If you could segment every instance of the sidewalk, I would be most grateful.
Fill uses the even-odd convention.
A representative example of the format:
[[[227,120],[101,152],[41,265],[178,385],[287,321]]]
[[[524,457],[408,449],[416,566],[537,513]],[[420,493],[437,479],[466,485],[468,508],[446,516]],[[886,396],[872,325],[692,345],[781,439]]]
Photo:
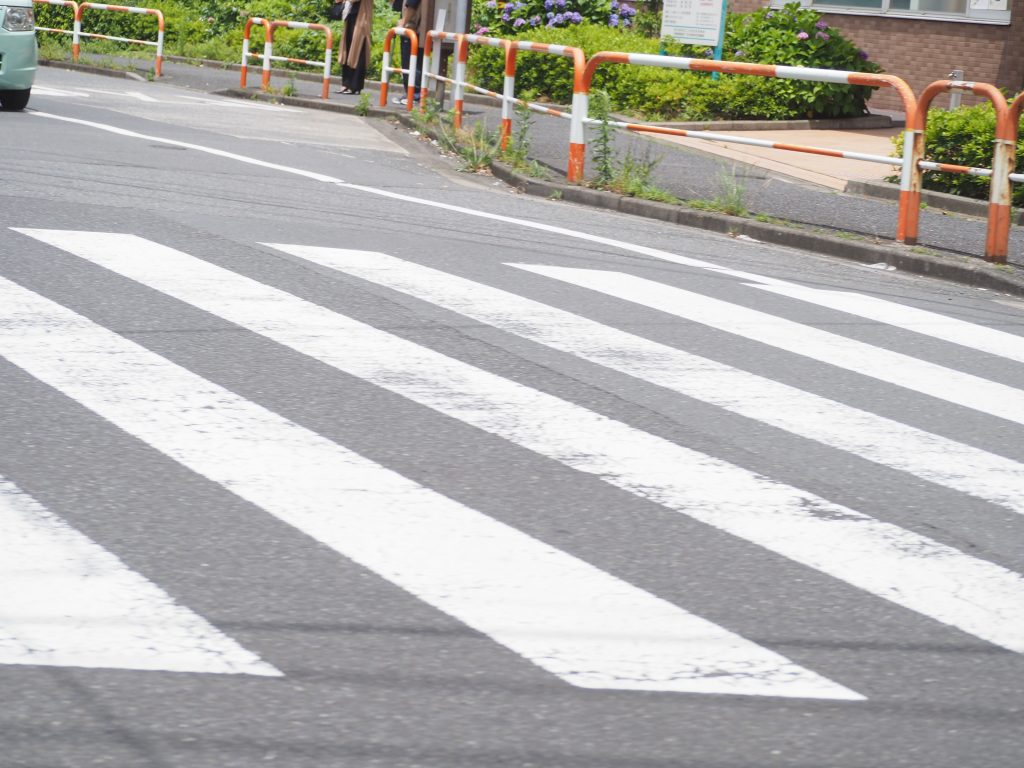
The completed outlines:
[[[929,205],[921,213],[919,247],[911,248],[894,244],[897,210],[895,201],[844,192],[849,188],[866,189],[862,182],[878,182],[895,171],[883,164],[788,151],[669,136],[618,132],[614,140],[619,157],[630,151],[658,159],[652,181],[683,200],[713,201],[729,189],[739,189],[751,217],[777,219],[798,225],[805,234],[830,234],[834,242],[814,247],[806,236],[798,246],[839,256],[851,239],[880,248],[899,249],[904,264],[915,258],[928,262],[917,271],[938,274],[943,263],[960,265],[947,272],[982,272],[1006,278],[1016,274],[1024,287],[1024,227],[1014,226],[1011,233],[1009,268],[997,272],[981,258],[986,237],[985,205],[974,207],[981,218],[950,213]],[[752,136],[769,141],[849,150],[884,156],[892,154],[891,137],[900,131],[898,127],[845,130],[807,130],[805,125],[799,129],[737,130],[735,123],[725,129],[703,124],[700,129],[721,133]],[[164,61],[162,82],[205,91],[240,95],[238,68],[213,62],[200,66],[170,57]],[[531,157],[564,179],[568,145],[569,121],[535,114],[530,124]],[[359,97],[336,95],[333,81],[329,101],[319,100],[319,75],[275,72],[271,85],[278,88],[293,82],[297,94],[291,97],[273,96],[282,102],[353,113]],[[484,97],[467,96],[465,119],[470,122],[481,119],[494,129],[501,123],[498,103]],[[692,224],[693,215],[668,215],[655,203],[625,198],[624,203],[605,206]],[[364,93],[369,95],[372,116],[405,114],[405,108],[390,104],[378,109],[379,84],[368,82]],[[757,222],[729,217],[735,226],[712,225],[720,231],[739,231],[739,225],[755,226]],[[152,68],[150,62],[125,58],[117,61],[144,71]],[[596,202],[598,193],[580,188],[571,198]],[[246,96],[264,97],[251,73]],[[389,96],[402,96],[400,87],[391,85]],[[522,179],[516,186],[537,186],[532,180]],[[686,206],[687,214],[698,214]],[[76,65],[53,63],[71,68]]]

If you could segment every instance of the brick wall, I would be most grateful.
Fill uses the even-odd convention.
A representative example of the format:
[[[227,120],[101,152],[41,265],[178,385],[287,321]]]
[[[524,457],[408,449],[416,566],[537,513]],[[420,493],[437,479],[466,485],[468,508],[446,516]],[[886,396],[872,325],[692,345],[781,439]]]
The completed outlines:
[[[1015,94],[1024,87],[1024,0],[1011,0],[1011,25],[1005,26],[838,14],[823,14],[824,19],[870,55],[887,73],[903,77],[917,94],[930,82],[944,78],[955,68],[964,69],[966,79],[992,83]],[[875,92],[870,101],[872,107],[880,109],[901,109],[901,101],[890,90],[884,89]],[[729,10],[748,13],[766,4],[757,0],[730,0]],[[943,96],[935,100],[935,106],[946,106],[948,98]],[[972,103],[971,97],[965,97],[964,103]]]

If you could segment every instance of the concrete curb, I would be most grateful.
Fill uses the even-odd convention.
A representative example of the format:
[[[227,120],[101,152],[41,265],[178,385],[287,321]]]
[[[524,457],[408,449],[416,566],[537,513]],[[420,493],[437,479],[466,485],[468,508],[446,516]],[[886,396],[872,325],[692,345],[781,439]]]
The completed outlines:
[[[988,214],[988,202],[935,191],[921,190],[922,199],[929,207],[979,218],[986,218]],[[845,193],[896,201],[899,197],[899,185],[883,182],[850,180],[844,189]],[[1012,209],[1011,223],[1024,226],[1024,209]]]

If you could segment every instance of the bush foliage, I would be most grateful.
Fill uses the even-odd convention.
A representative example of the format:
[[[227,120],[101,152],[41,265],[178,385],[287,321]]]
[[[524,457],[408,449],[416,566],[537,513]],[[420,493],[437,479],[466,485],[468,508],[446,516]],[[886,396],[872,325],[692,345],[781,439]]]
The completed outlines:
[[[335,52],[343,30],[342,22],[330,22],[326,16],[331,0],[241,0],[222,2],[211,0],[132,0],[131,4],[159,9],[164,15],[166,24],[165,54],[233,62],[240,61],[243,30],[246,19],[253,16],[276,20],[294,20],[327,24],[334,30]],[[156,24],[153,17],[133,14],[86,10],[82,28],[88,32],[134,39],[155,40]],[[278,29],[275,33],[275,55],[318,61],[323,61],[324,35],[316,31]],[[391,11],[391,0],[371,0],[375,3],[374,45],[368,77],[379,77],[384,30],[395,24],[398,15]],[[37,23],[41,26],[71,29],[71,11],[61,6],[35,5]],[[81,50],[108,53],[113,50],[122,53],[132,49],[120,43],[114,49],[102,41],[85,38]],[[254,28],[252,35],[254,53],[261,50],[263,35],[261,28]],[[61,36],[57,43],[70,47],[70,37]],[[153,49],[137,47],[134,51],[152,55]],[[286,68],[291,65],[275,62],[275,68]],[[341,69],[335,61],[335,72]]]
[[[674,119],[831,117],[864,114],[870,88],[726,75],[715,81],[709,75],[650,67],[607,65],[598,69],[593,86],[609,93],[612,109],[652,119]],[[589,55],[602,50],[710,57],[710,50],[654,39],[626,27],[638,17],[630,3],[616,0],[477,0],[477,23],[491,19],[496,26],[489,34],[504,34],[518,28],[521,38],[577,46]],[[732,60],[820,67],[865,72],[879,71],[860,50],[821,20],[816,12],[793,3],[782,9],[762,9],[750,14],[728,15],[723,57]],[[240,60],[243,25],[247,17],[325,22],[329,0],[136,0],[140,4],[161,9],[167,21],[165,53],[231,62]],[[535,93],[538,99],[568,104],[573,89],[570,60],[538,53],[520,52],[516,90]],[[152,17],[122,13],[86,11],[86,31],[135,39],[156,39]],[[278,30],[275,34],[275,54],[319,62],[323,55],[323,35],[314,31]],[[504,57],[500,49],[473,47],[470,64],[471,80],[493,90],[501,90]],[[378,78],[385,30],[397,21],[389,0],[372,0],[376,5],[370,78]],[[70,10],[57,6],[37,5],[39,25],[70,28]],[[83,40],[83,51],[124,52],[126,45],[106,46],[101,40]],[[254,50],[258,51],[263,31],[253,31]],[[342,23],[332,22],[336,42],[342,33]],[[70,39],[62,36],[58,43],[66,46]],[[290,66],[276,62],[275,69]]]
[[[608,91],[613,109],[653,119],[705,120],[715,118],[748,118],[775,119],[864,115],[872,88],[813,82],[726,75],[716,80],[705,74],[649,67],[607,66],[598,69],[593,86]],[[867,55],[821,19],[819,13],[792,3],[781,9],[764,9],[748,14],[728,14],[723,58],[735,61],[805,66],[860,72],[880,72]],[[652,53],[704,58],[713,56],[710,49],[681,45],[667,39],[660,42],[625,29],[584,23],[557,29],[537,28],[524,31],[517,36],[537,42],[557,42],[581,48],[589,56],[601,50]],[[557,103],[567,103],[571,97],[572,77],[569,62],[540,54],[521,53],[517,74],[517,89],[528,90]],[[470,67],[475,81],[488,88],[500,90],[503,57],[499,49],[480,49],[472,52]]]
[[[995,114],[991,104],[986,102],[975,106],[961,107],[953,111],[933,110],[929,111],[925,134],[926,160],[980,168],[991,168],[995,130]],[[923,188],[984,200],[989,198],[990,184],[987,178],[962,174],[925,172]],[[1018,138],[1016,172],[1024,174],[1024,136]],[[1024,185],[1016,184],[1013,188],[1013,204],[1024,208]],[[894,138],[897,156],[902,154],[903,140],[901,136]],[[898,175],[887,180],[898,181]]]

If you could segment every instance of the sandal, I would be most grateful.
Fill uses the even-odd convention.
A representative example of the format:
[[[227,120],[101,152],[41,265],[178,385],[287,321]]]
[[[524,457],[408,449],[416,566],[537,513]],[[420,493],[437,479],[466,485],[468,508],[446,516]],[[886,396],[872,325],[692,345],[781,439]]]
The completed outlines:
[[[362,91],[354,91],[346,87],[337,90],[336,93],[340,94],[349,95],[359,95]]]

